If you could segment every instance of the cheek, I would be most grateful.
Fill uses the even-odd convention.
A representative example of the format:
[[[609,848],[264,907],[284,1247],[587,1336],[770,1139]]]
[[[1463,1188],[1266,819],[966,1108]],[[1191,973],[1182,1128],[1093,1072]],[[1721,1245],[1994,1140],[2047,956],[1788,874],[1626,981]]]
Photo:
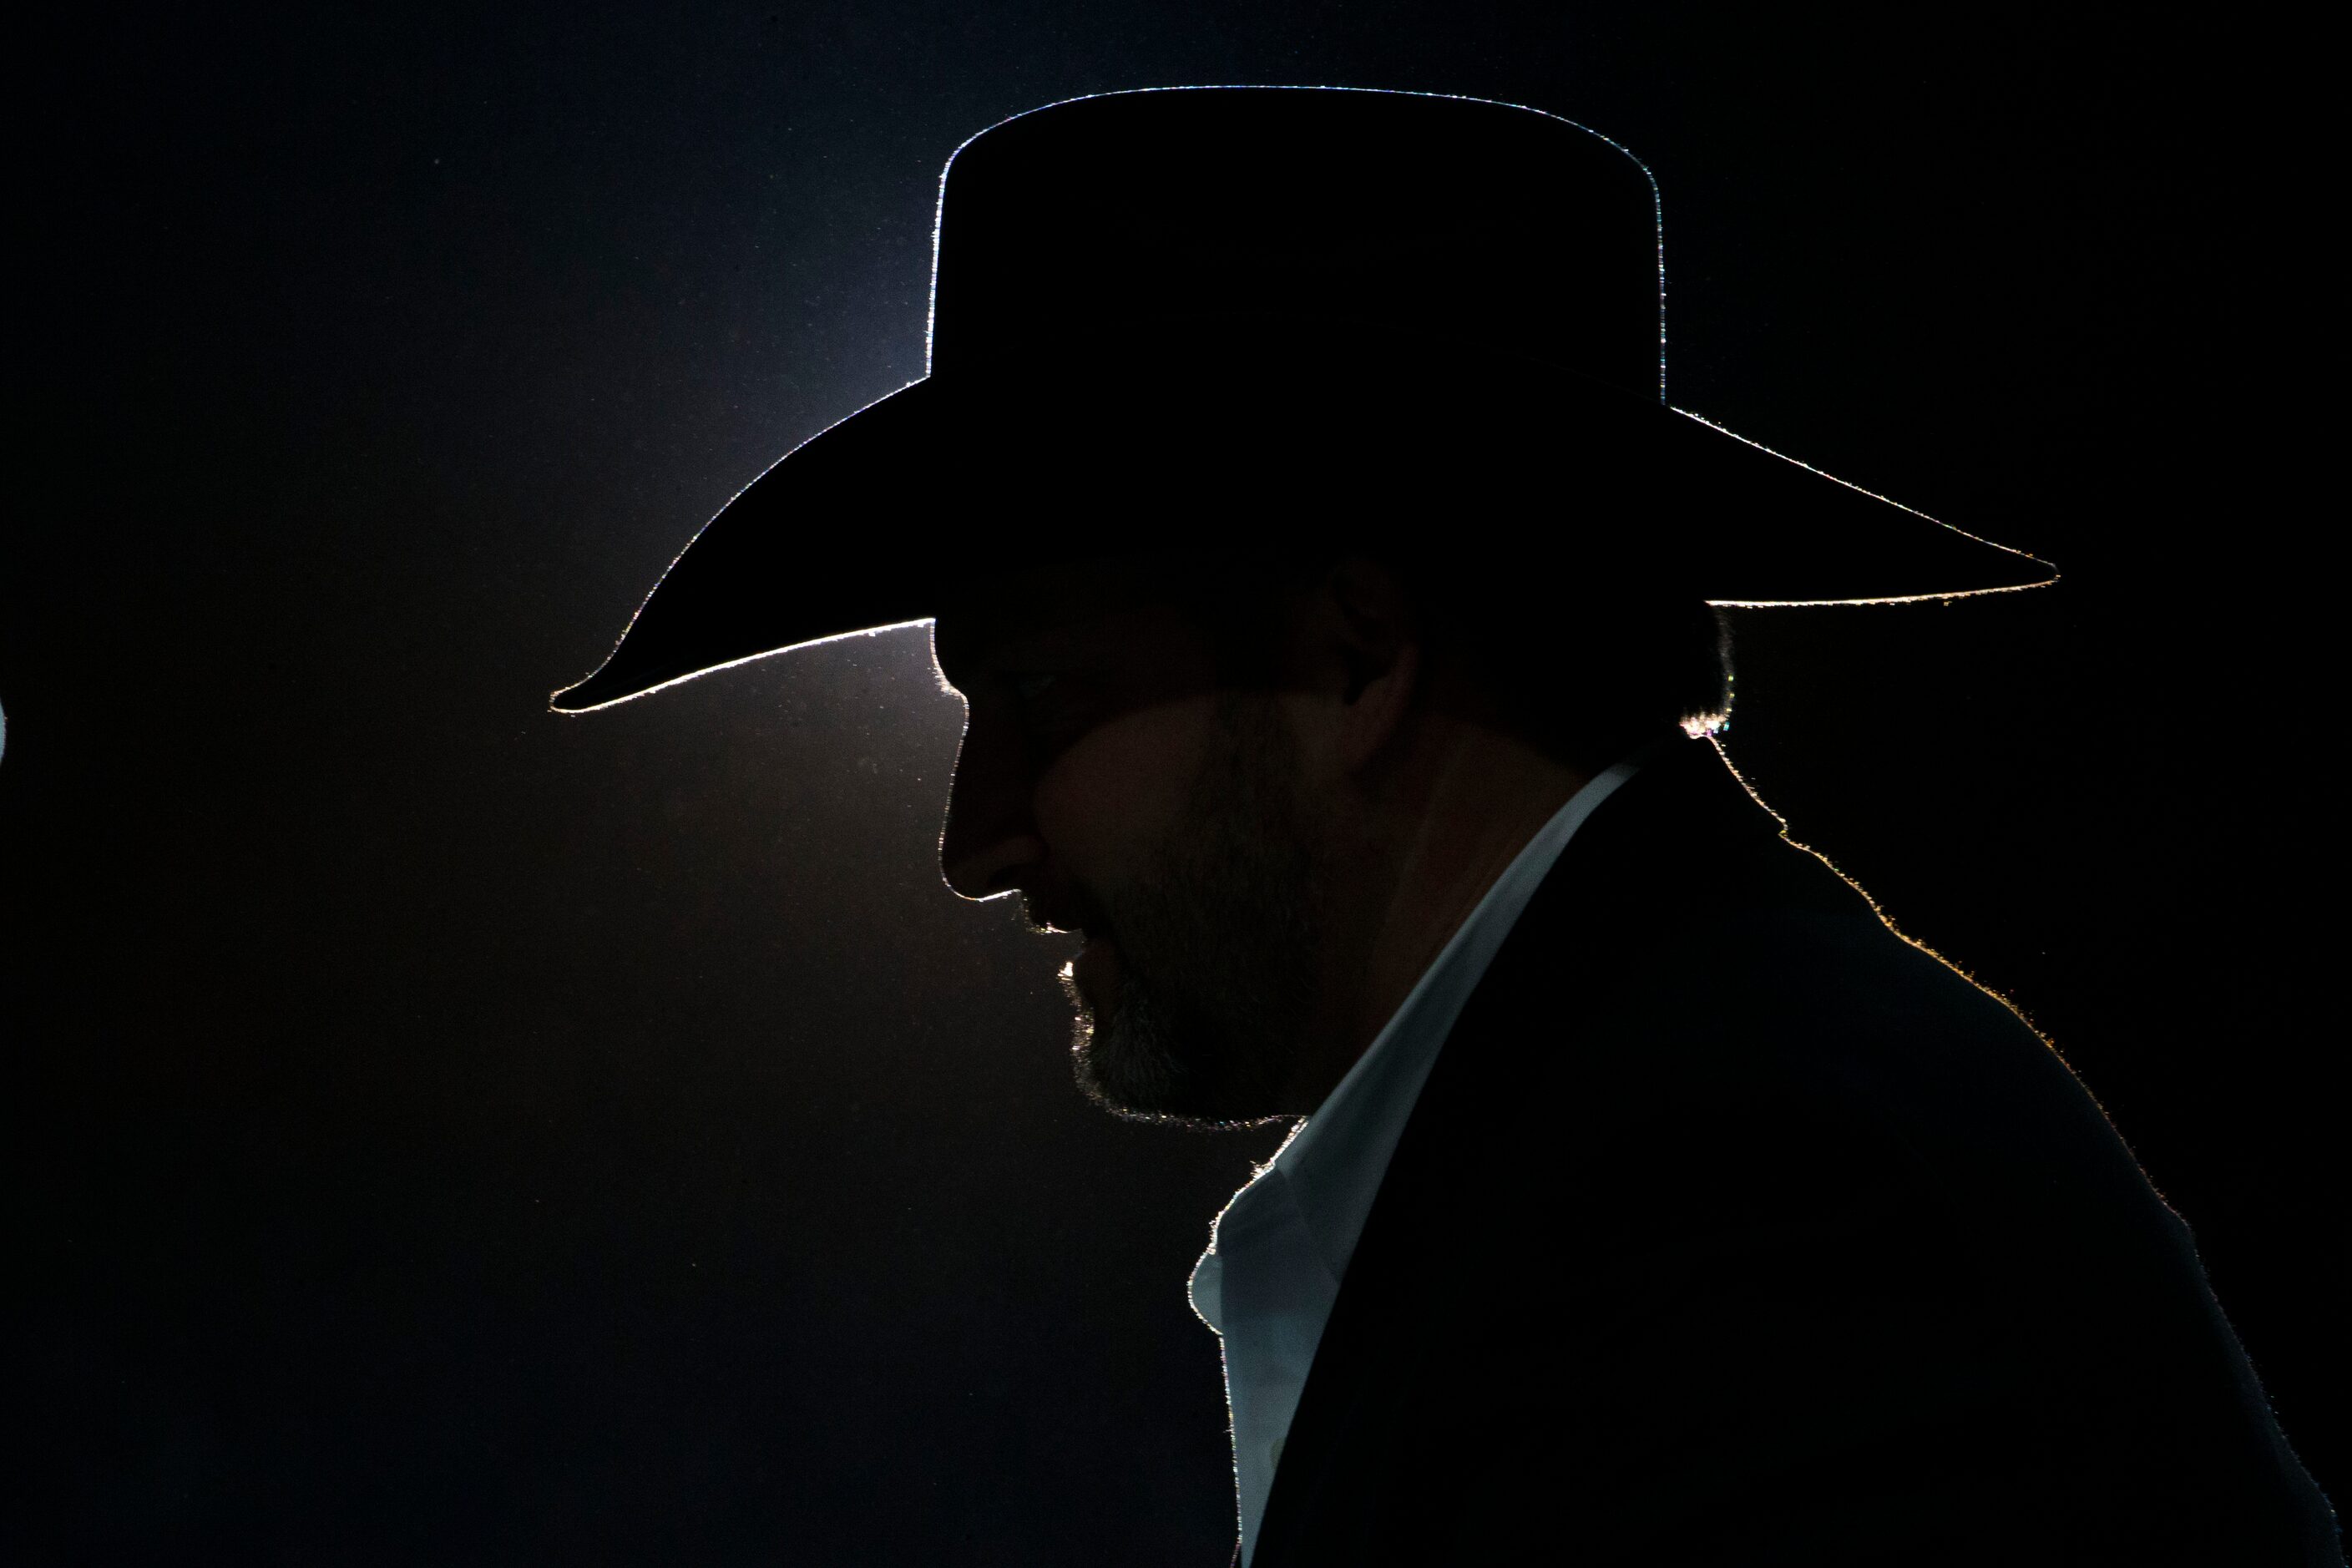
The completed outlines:
[[[1139,709],[1098,725],[1063,752],[1038,780],[1034,798],[1034,826],[1053,852],[1082,880],[1115,882],[1159,844],[1189,799],[1213,723],[1213,699],[1203,695]]]

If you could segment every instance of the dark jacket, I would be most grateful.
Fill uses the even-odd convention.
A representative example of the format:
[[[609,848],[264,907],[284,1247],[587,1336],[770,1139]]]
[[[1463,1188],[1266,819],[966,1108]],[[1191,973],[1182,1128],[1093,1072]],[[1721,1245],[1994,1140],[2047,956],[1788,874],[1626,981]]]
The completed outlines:
[[[1723,1568],[2198,1563],[2233,1567],[2342,1563],[2329,1505],[2286,1446],[2178,1216],[2163,1204],[2088,1092],[2010,1006],[1889,930],[1860,891],[1780,832],[1707,743],[1675,744],[1596,810],[1532,900],[1450,1035],[1400,1142],[1321,1340],[1272,1489],[1253,1568],[1396,1564],[1719,1565]]]

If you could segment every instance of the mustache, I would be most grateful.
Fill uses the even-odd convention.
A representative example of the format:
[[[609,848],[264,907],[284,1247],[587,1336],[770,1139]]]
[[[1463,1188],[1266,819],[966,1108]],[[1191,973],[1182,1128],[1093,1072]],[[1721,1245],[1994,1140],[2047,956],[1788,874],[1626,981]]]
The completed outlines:
[[[1079,889],[1051,893],[1043,890],[1024,889],[1021,897],[1024,916],[1035,934],[1071,932],[1108,939],[1112,936],[1113,927],[1099,901]]]

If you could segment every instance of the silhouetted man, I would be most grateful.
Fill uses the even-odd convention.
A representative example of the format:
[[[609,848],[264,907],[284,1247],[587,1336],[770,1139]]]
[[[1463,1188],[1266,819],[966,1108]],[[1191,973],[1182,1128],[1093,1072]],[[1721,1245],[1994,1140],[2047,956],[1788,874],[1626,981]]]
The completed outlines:
[[[2310,1563],[2339,1561],[2328,1507],[2285,1446],[2189,1242],[2088,1095],[2011,1008],[1889,930],[1858,889],[1786,840],[1708,741],[1731,704],[1723,605],[1940,597],[2047,584],[2051,569],[1790,463],[1663,404],[1655,190],[1624,150],[1555,117],[1482,101],[1344,90],[1223,89],[1109,95],[1018,116],[960,149],[944,184],[929,376],[812,440],[732,503],[673,567],[604,668],[556,705],[585,711],[729,663],[858,629],[930,619],[940,672],[970,704],[941,854],[950,884],[973,900],[1018,890],[1035,922],[1087,937],[1069,972],[1079,1087],[1115,1115],[1221,1127],[1306,1119],[1221,1216],[1191,1291],[1225,1350],[1244,1560],[1254,1568],[1377,1564]]]

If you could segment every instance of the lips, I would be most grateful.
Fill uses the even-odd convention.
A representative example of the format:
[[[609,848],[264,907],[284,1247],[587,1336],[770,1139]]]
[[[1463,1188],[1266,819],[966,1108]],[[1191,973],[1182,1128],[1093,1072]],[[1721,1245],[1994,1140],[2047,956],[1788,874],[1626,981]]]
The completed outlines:
[[[1088,938],[1072,963],[1071,974],[1089,1000],[1098,1003],[1105,1000],[1115,984],[1117,963],[1115,946],[1106,938],[1097,936]]]

